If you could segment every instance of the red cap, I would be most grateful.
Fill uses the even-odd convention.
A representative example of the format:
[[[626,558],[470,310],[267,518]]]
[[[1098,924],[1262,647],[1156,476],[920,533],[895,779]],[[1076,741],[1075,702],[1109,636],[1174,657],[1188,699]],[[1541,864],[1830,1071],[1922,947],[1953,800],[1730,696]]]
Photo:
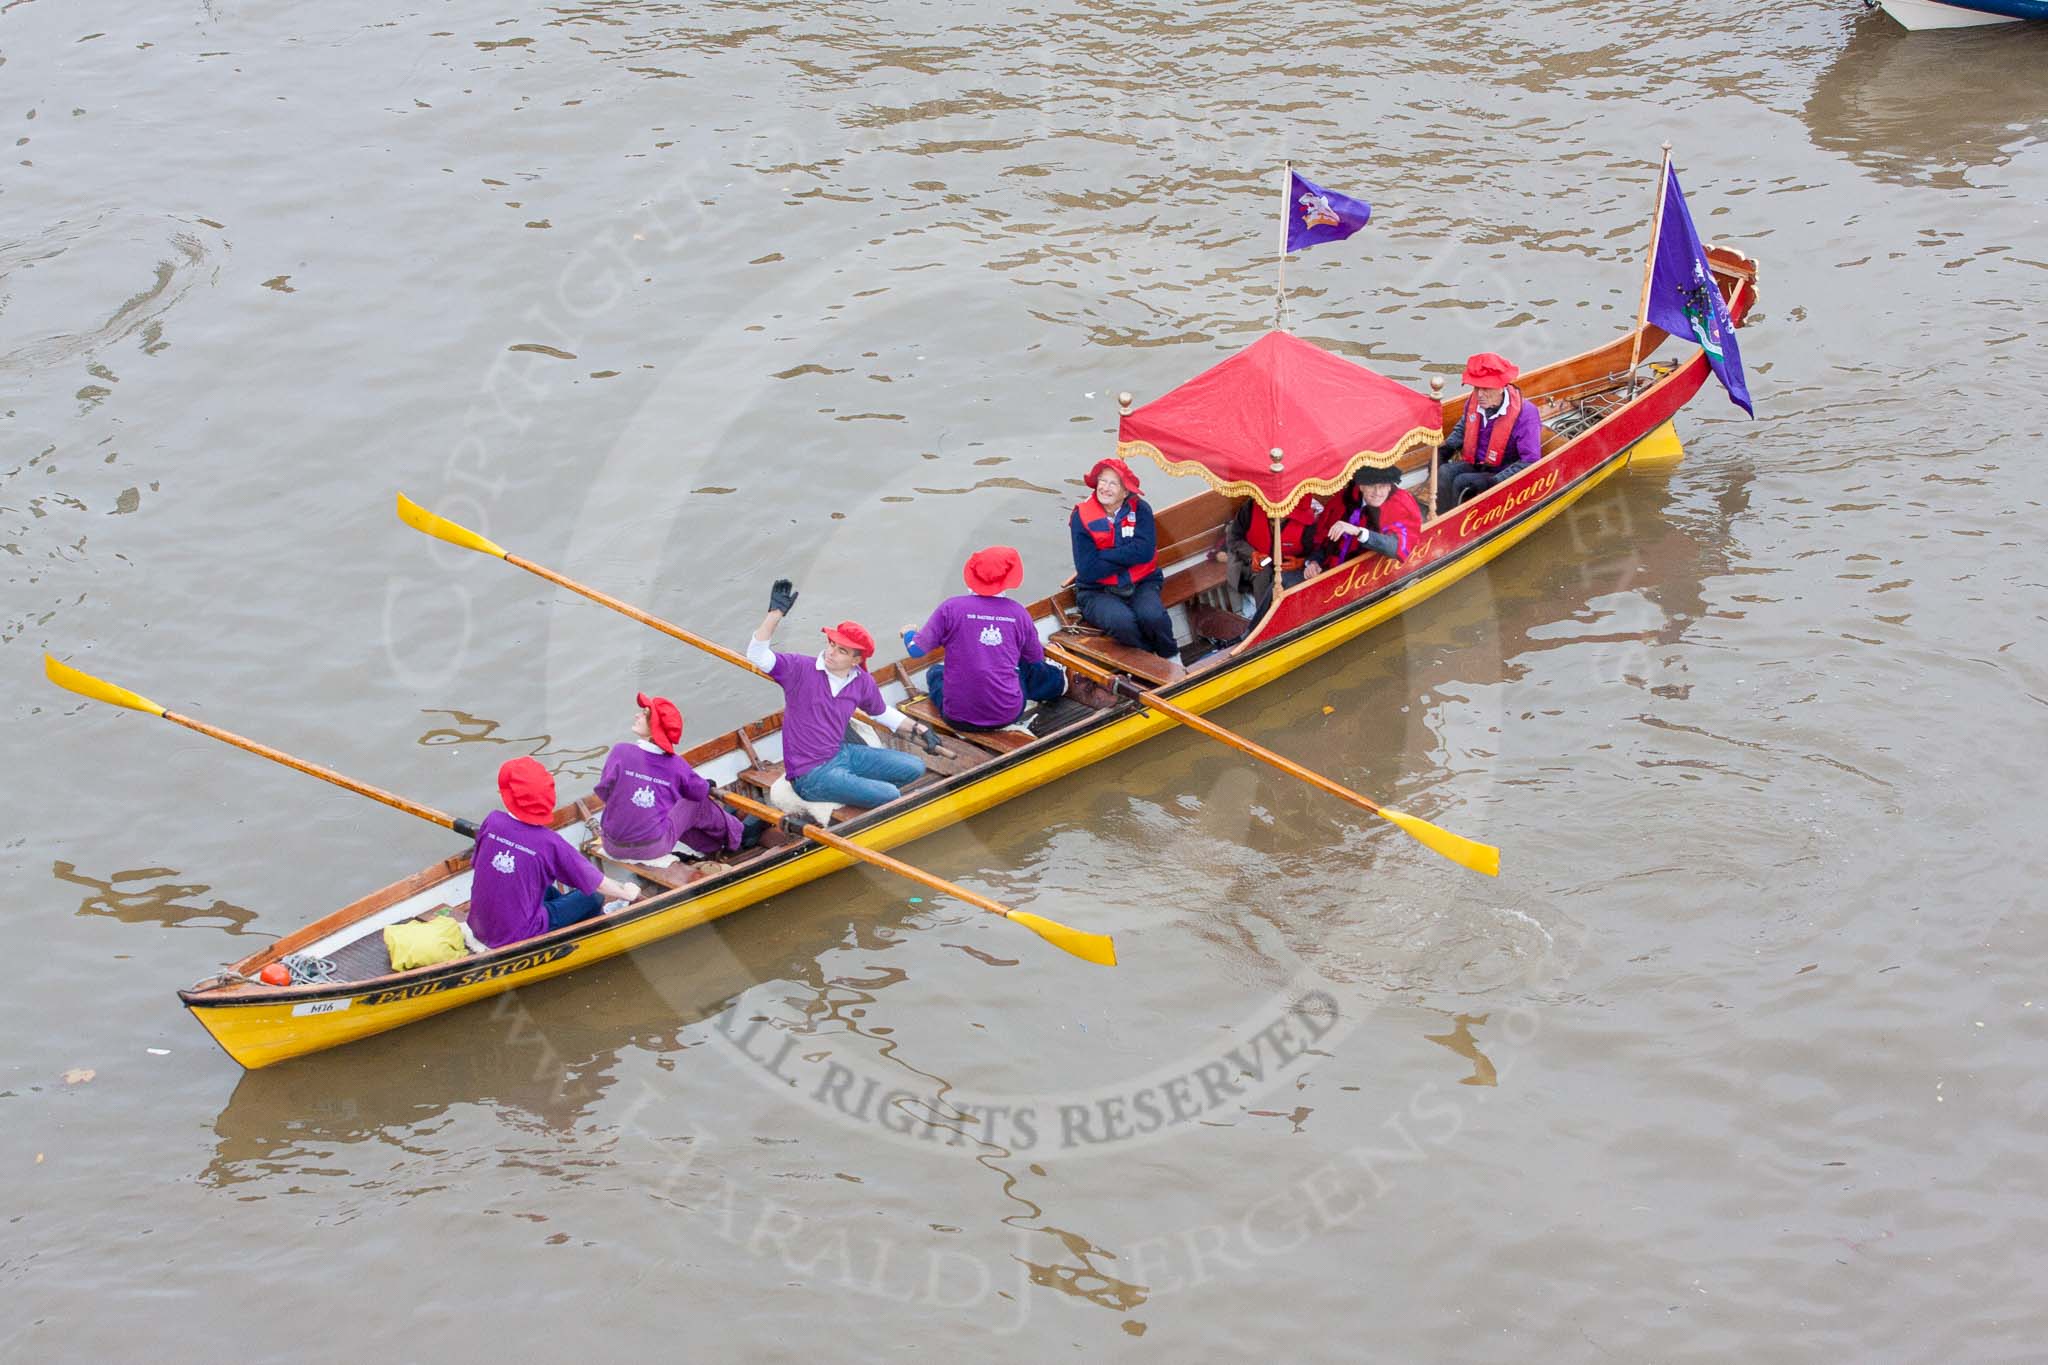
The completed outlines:
[[[1500,355],[1492,353],[1480,353],[1470,356],[1461,381],[1470,386],[1489,388],[1501,387],[1511,383],[1519,376],[1518,368]]]
[[[522,823],[545,827],[555,809],[555,783],[551,774],[534,757],[524,756],[507,761],[499,768],[498,785],[504,808]]]
[[[978,595],[996,595],[1021,585],[1023,578],[1021,558],[1017,550],[1008,546],[990,546],[970,556],[963,569],[963,579],[972,592]]]
[[[1137,493],[1141,491],[1138,478],[1129,466],[1119,458],[1112,457],[1099,460],[1090,470],[1085,483],[1093,490],[1102,472],[1106,469],[1116,471],[1128,492]]]
[[[858,651],[864,660],[872,657],[875,651],[875,644],[869,632],[857,622],[847,620],[835,626],[823,628],[822,633],[832,642]]]
[[[683,730],[682,718],[678,708],[668,699],[661,697],[651,697],[644,693],[636,693],[636,703],[647,712],[651,741],[668,753],[674,754]]]

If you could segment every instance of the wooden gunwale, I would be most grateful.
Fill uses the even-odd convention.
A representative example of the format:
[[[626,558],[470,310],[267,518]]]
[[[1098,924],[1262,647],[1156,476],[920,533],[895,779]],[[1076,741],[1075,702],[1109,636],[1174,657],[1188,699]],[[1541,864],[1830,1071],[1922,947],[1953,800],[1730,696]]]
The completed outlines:
[[[853,863],[849,856],[809,842],[790,845],[675,890],[655,893],[626,910],[438,966],[349,981],[277,988],[246,980],[181,990],[178,996],[236,1061],[253,1068],[386,1030],[489,994],[541,980],[709,921]],[[1239,644],[1197,661],[1182,679],[1157,691],[1196,712],[1211,710],[1263,684],[1269,660],[1286,672],[1378,623],[1359,619],[1411,593],[1384,615],[1395,615],[1452,583],[1536,529],[1619,468],[1633,445],[1690,400],[1709,374],[1704,354],[1697,351],[1545,457],[1563,464],[1591,449],[1596,457],[1573,477],[1485,530],[1362,594],[1276,633],[1265,631],[1293,590],[1282,592]],[[833,830],[880,850],[908,842],[1175,727],[1133,701],[1107,707],[1009,753],[996,754]],[[238,1054],[211,1017],[409,991],[430,1002],[452,983],[461,983],[460,997],[421,1006],[374,1028],[361,1029],[342,1012],[315,1016],[341,1030],[328,1040]],[[230,970],[251,977],[265,965],[467,870],[467,852],[454,855],[336,910],[235,964]],[[1589,374],[1614,379],[1610,357],[1627,354],[1634,332],[1527,374],[1524,389],[1544,396]],[[699,765],[743,749],[780,728],[779,710],[693,747],[686,756]],[[1712,249],[1738,326],[1753,300],[1754,265]],[[584,820],[600,803],[588,796],[555,812],[556,827]],[[652,921],[713,898],[731,903],[703,916],[681,916],[665,929]],[[1061,619],[1063,591],[1029,605],[1032,617]],[[1204,491],[1161,512],[1162,520],[1216,495]],[[1645,327],[1646,357],[1665,339],[1660,329]],[[1182,535],[1175,548],[1192,555],[1203,535]],[[1461,395],[1444,401],[1447,426],[1463,408]],[[1043,771],[1020,786],[1008,781],[1026,767]],[[734,894],[764,880],[778,884],[752,896]],[[516,971],[507,967],[528,958],[540,959]],[[908,661],[893,665],[900,681]]]

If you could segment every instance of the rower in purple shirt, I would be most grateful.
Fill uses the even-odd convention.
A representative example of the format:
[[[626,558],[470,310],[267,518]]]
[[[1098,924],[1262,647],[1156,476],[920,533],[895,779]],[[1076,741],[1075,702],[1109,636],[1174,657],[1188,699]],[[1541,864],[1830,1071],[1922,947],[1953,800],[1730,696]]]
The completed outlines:
[[[549,824],[556,806],[554,777],[534,758],[522,757],[508,761],[499,769],[498,784],[505,809],[492,812],[479,825],[473,856],[471,899],[467,922],[471,933],[489,948],[497,948],[600,914],[607,901],[630,902],[640,897],[638,885],[609,880]]]
[[[799,595],[790,579],[779,579],[772,585],[769,611],[747,645],[747,657],[782,687],[785,699],[781,736],[785,773],[798,796],[805,800],[872,808],[896,799],[902,787],[924,773],[924,759],[908,752],[866,745],[846,738],[856,708],[899,733],[908,732],[932,749],[931,731],[887,703],[864,665],[876,649],[871,634],[857,622],[847,621],[823,629],[827,645],[817,656],[775,652],[768,643]]]
[[[1020,727],[1027,702],[1048,702],[1066,694],[1066,671],[1045,659],[1043,645],[1027,608],[1002,594],[1022,584],[1023,570],[1018,552],[1009,546],[991,546],[972,555],[963,568],[963,579],[971,592],[942,601],[922,628],[905,625],[903,640],[913,659],[944,647],[946,659],[927,668],[923,684],[946,722],[962,730],[993,730]]]
[[[1513,382],[1520,375],[1516,365],[1493,352],[1471,355],[1461,379],[1472,388],[1461,417],[1439,448],[1439,455],[1449,461],[1439,466],[1437,512],[1442,513],[1526,469],[1541,458],[1542,420],[1536,402],[1527,400]]]
[[[625,861],[655,862],[686,849],[688,857],[701,858],[754,846],[767,826],[751,816],[744,823],[711,796],[712,785],[677,752],[684,725],[680,710],[667,698],[639,693],[632,729],[636,741],[615,745],[608,754],[594,792],[605,804],[601,825],[604,853]]]

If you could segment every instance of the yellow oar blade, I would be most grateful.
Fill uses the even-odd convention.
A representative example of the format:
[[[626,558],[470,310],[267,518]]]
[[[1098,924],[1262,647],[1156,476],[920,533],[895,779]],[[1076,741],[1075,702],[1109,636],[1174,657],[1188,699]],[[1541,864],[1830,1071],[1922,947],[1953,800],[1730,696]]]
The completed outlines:
[[[45,653],[45,672],[50,681],[60,687],[91,699],[161,717],[167,709],[129,690],[113,685],[60,662]]]
[[[1489,876],[1499,876],[1500,850],[1496,847],[1460,836],[1427,821],[1390,808],[1381,807],[1378,813],[1422,844],[1443,856],[1464,866]]]
[[[1007,918],[1031,930],[1047,941],[1076,957],[1098,965],[1115,966],[1117,961],[1113,940],[1108,936],[1081,931],[1030,912],[1011,910],[1006,913]]]
[[[507,557],[507,551],[480,534],[428,511],[400,493],[396,500],[397,515],[402,522],[430,536],[458,546],[502,559]]]

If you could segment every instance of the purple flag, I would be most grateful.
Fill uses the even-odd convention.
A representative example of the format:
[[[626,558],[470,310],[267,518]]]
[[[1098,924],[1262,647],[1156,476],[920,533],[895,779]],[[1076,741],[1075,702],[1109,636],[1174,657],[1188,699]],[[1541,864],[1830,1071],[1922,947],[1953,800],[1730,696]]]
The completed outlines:
[[[1732,400],[1754,418],[1753,406],[1746,385],[1733,324],[1688,211],[1673,168],[1668,174],[1645,314],[1646,320],[1678,338],[1692,337],[1702,347],[1716,376],[1720,379]]]
[[[1368,203],[1319,187],[1291,170],[1287,209],[1286,252],[1292,252],[1317,244],[1342,240],[1365,226],[1370,219],[1371,207]]]

